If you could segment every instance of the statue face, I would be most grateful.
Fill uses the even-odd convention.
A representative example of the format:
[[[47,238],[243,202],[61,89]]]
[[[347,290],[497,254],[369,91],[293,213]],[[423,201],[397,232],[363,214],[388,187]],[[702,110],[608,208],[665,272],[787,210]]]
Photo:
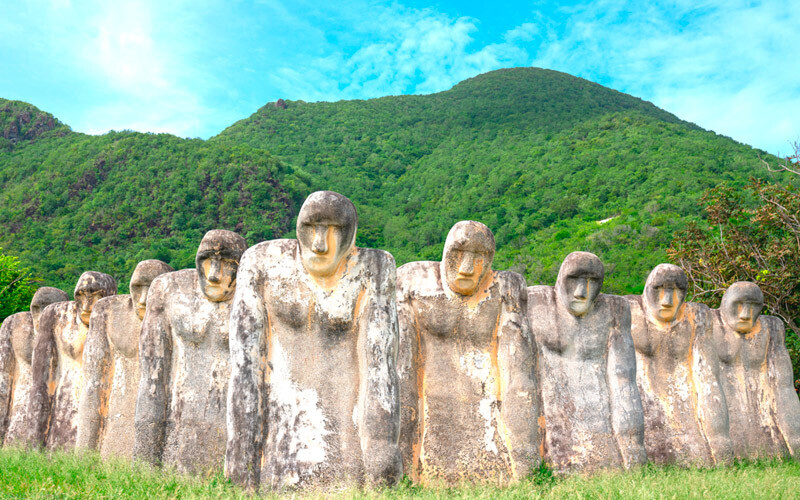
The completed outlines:
[[[660,264],[651,273],[645,286],[644,297],[647,303],[647,309],[657,320],[666,323],[674,320],[684,302],[688,286],[688,280],[682,269],[677,266],[669,264]]]
[[[89,323],[91,313],[97,301],[104,297],[116,294],[116,283],[113,277],[106,274],[92,271],[88,271],[83,273],[79,279],[74,292],[74,297],[79,309],[80,320],[87,326]]]
[[[571,314],[580,317],[589,312],[601,289],[604,277],[604,269],[601,261],[593,254],[586,252],[573,252],[563,261],[556,284],[557,292]]]
[[[355,208],[347,198],[336,193],[322,191],[314,193],[307,198],[298,216],[297,227],[297,234],[303,266],[310,275],[318,277],[328,277],[336,272],[345,256],[350,253],[354,245],[357,220]]]
[[[39,321],[43,308],[47,306],[43,306],[36,304],[31,304],[30,309],[35,331],[38,331]]]
[[[745,334],[749,332],[754,328],[762,310],[764,305],[763,294],[756,284],[747,282],[737,282],[730,286],[723,296],[722,302],[720,308],[725,323],[735,331],[741,334]]]
[[[105,295],[102,290],[88,291],[90,290],[80,290],[75,293],[75,300],[78,304],[80,319],[85,325],[89,324],[91,313],[97,301],[104,297]]]
[[[51,287],[41,287],[35,292],[30,305],[30,311],[34,325],[34,329],[38,331],[39,321],[42,312],[44,308],[53,303],[65,301],[68,301],[68,297],[65,292],[59,289]]]
[[[486,276],[491,270],[491,266],[494,254],[494,239],[489,228],[479,222],[471,221],[462,221],[453,226],[447,237],[443,254],[443,265],[446,283],[452,291],[461,295],[470,296],[476,292]]]
[[[203,292],[210,301],[215,302],[225,301],[231,298],[235,290],[236,275],[239,263],[235,260],[225,256],[217,252],[209,252],[200,259],[200,285]]]
[[[158,276],[165,273],[174,271],[171,266],[159,260],[152,259],[143,261],[138,263],[131,277],[130,286],[131,295],[134,308],[139,319],[143,319],[146,311],[146,303],[148,291],[153,280]]]

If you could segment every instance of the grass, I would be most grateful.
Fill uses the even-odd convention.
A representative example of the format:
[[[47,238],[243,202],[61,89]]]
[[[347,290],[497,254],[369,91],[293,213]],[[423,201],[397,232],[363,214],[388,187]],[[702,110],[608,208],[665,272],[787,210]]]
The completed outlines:
[[[268,495],[267,498],[298,498],[417,499],[684,499],[781,499],[800,498],[800,462],[776,460],[738,463],[728,467],[715,469],[688,469],[648,466],[630,472],[610,472],[589,476],[556,477],[547,469],[543,467],[518,484],[504,488],[482,485],[468,485],[450,488],[432,488],[415,486],[406,480],[397,487],[378,490],[347,490],[325,495],[318,492],[289,493],[282,495]],[[202,478],[182,476],[172,471],[157,470],[145,465],[116,461],[102,462],[96,454],[41,453],[14,449],[0,450],[0,499],[196,499],[200,498],[245,499],[258,498],[229,483],[220,472]]]

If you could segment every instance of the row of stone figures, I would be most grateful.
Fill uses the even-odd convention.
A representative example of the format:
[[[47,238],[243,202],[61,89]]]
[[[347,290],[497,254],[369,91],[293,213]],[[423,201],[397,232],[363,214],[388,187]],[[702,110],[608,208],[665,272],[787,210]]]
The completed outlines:
[[[218,229],[204,235],[196,256],[196,268],[174,271],[162,261],[140,262],[132,275],[129,295],[115,295],[116,283],[106,274],[88,271],[80,277],[71,302],[60,289],[39,288],[28,311],[7,318],[0,334],[0,441],[33,443],[52,448],[91,447],[106,456],[134,457],[197,472],[225,463],[226,475],[244,486],[269,488],[393,483],[405,472],[421,483],[479,480],[504,483],[524,476],[543,459],[558,471],[629,467],[646,462],[709,466],[737,457],[790,456],[800,451],[800,402],[794,390],[783,325],[777,318],[759,315],[764,299],[757,285],[740,281],[726,291],[719,310],[684,301],[688,279],[679,267],[662,263],[650,273],[642,296],[619,297],[600,293],[605,269],[596,255],[575,251],[563,261],[555,286],[528,286],[518,273],[491,270],[496,245],[491,230],[479,222],[461,221],[448,232],[442,262],[413,262],[398,268],[387,251],[354,247],[358,214],[349,199],[330,191],[309,195],[297,218],[297,238],[262,242],[248,249],[243,237]]]

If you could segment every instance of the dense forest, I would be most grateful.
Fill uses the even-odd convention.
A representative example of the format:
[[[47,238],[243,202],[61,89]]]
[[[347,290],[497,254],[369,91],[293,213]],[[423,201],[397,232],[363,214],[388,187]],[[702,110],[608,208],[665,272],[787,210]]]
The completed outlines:
[[[758,158],[773,160],[769,155],[681,120],[647,102],[563,73],[531,67],[485,73],[438,94],[323,103],[286,100],[269,104],[207,141],[133,132],[112,132],[97,137],[76,133],[50,115],[24,103],[0,100],[0,246],[45,282],[70,292],[81,271],[91,269],[109,272],[119,279],[122,292],[137,260],[159,258],[178,268],[191,266],[198,241],[206,229],[223,228],[240,232],[250,243],[293,234],[293,218],[307,193],[326,188],[348,195],[359,208],[358,245],[385,248],[396,256],[398,264],[419,259],[439,259],[448,228],[459,219],[476,219],[490,225],[498,241],[495,268],[522,271],[530,283],[552,283],[564,255],[579,248],[597,253],[607,264],[607,292],[640,293],[649,269],[663,260],[674,233],[705,216],[698,201],[704,191],[722,182],[741,187],[752,177],[782,179],[763,168]]]

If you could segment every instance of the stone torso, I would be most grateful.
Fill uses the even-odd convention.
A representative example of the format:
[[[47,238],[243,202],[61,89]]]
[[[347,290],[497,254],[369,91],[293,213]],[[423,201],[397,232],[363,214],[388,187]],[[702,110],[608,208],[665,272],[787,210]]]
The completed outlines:
[[[8,353],[13,359],[14,368],[10,372],[7,379],[0,379],[0,384],[7,383],[8,387],[0,389],[0,393],[9,393],[9,401],[0,401],[0,404],[8,404],[7,415],[7,424],[4,442],[6,446],[16,443],[25,441],[28,430],[27,405],[31,390],[31,359],[34,330],[33,321],[30,312],[21,312],[8,317],[4,322],[0,334],[0,342],[7,342]]]
[[[56,348],[57,363],[56,380],[57,381],[46,444],[49,449],[74,447],[77,431],[77,417],[78,405],[83,385],[83,349],[89,327],[81,322],[77,304],[71,301],[53,304],[47,307],[42,314],[53,314],[55,318],[53,331]]]
[[[740,458],[754,458],[784,455],[788,453],[771,411],[773,395],[771,390],[767,362],[767,354],[769,347],[771,321],[778,319],[761,316],[752,330],[746,334],[741,334],[728,327],[723,321],[719,310],[714,310],[714,340],[720,362],[721,382],[728,406],[730,433],[735,455]]]
[[[408,290],[406,299],[413,317],[401,317],[399,321],[413,321],[417,339],[402,338],[401,342],[418,342],[421,366],[417,367],[417,408],[412,410],[420,417],[416,431],[420,437],[413,454],[410,473],[425,481],[443,480],[451,484],[463,480],[508,480],[511,474],[509,451],[501,433],[500,405],[502,400],[497,355],[497,332],[502,306],[501,287],[506,273],[496,272],[489,290],[477,292],[475,296],[467,297],[445,291],[439,262],[413,262],[398,269],[398,288]]]
[[[558,469],[591,469],[622,466],[622,459],[612,429],[609,382],[607,377],[609,336],[615,325],[615,314],[621,314],[614,298],[603,294],[597,297],[591,310],[583,317],[574,316],[558,302],[554,287],[538,286],[529,288],[528,303],[529,321],[540,351],[539,369],[545,427],[545,457]]]
[[[230,302],[210,302],[200,290],[198,274],[193,268],[167,274],[159,278],[169,280],[166,288],[169,292],[164,313],[172,333],[172,358],[170,411],[164,453],[164,462],[177,465],[180,470],[202,471],[220,466],[224,458],[226,439],[226,403],[227,387],[230,370],[228,346],[228,319]]]
[[[695,303],[685,303],[676,319],[664,325],[654,322],[647,314],[640,295],[628,297],[631,308],[633,338],[636,346],[637,382],[642,400],[645,419],[645,442],[648,458],[655,463],[661,464],[674,463],[702,465],[713,465],[711,454],[697,417],[697,389],[692,367],[693,349],[699,330],[701,337],[710,323],[710,317],[707,309]]]
[[[260,255],[259,261],[270,262],[264,269],[261,293],[267,314],[268,369],[266,374],[269,387],[267,431],[261,482],[273,488],[352,481],[359,482],[364,475],[361,441],[359,434],[359,365],[364,361],[359,359],[360,318],[366,296],[372,261],[380,256],[376,250],[360,249],[347,262],[348,268],[335,287],[326,290],[315,283],[302,266],[296,240],[276,240],[258,245],[252,250]]]

